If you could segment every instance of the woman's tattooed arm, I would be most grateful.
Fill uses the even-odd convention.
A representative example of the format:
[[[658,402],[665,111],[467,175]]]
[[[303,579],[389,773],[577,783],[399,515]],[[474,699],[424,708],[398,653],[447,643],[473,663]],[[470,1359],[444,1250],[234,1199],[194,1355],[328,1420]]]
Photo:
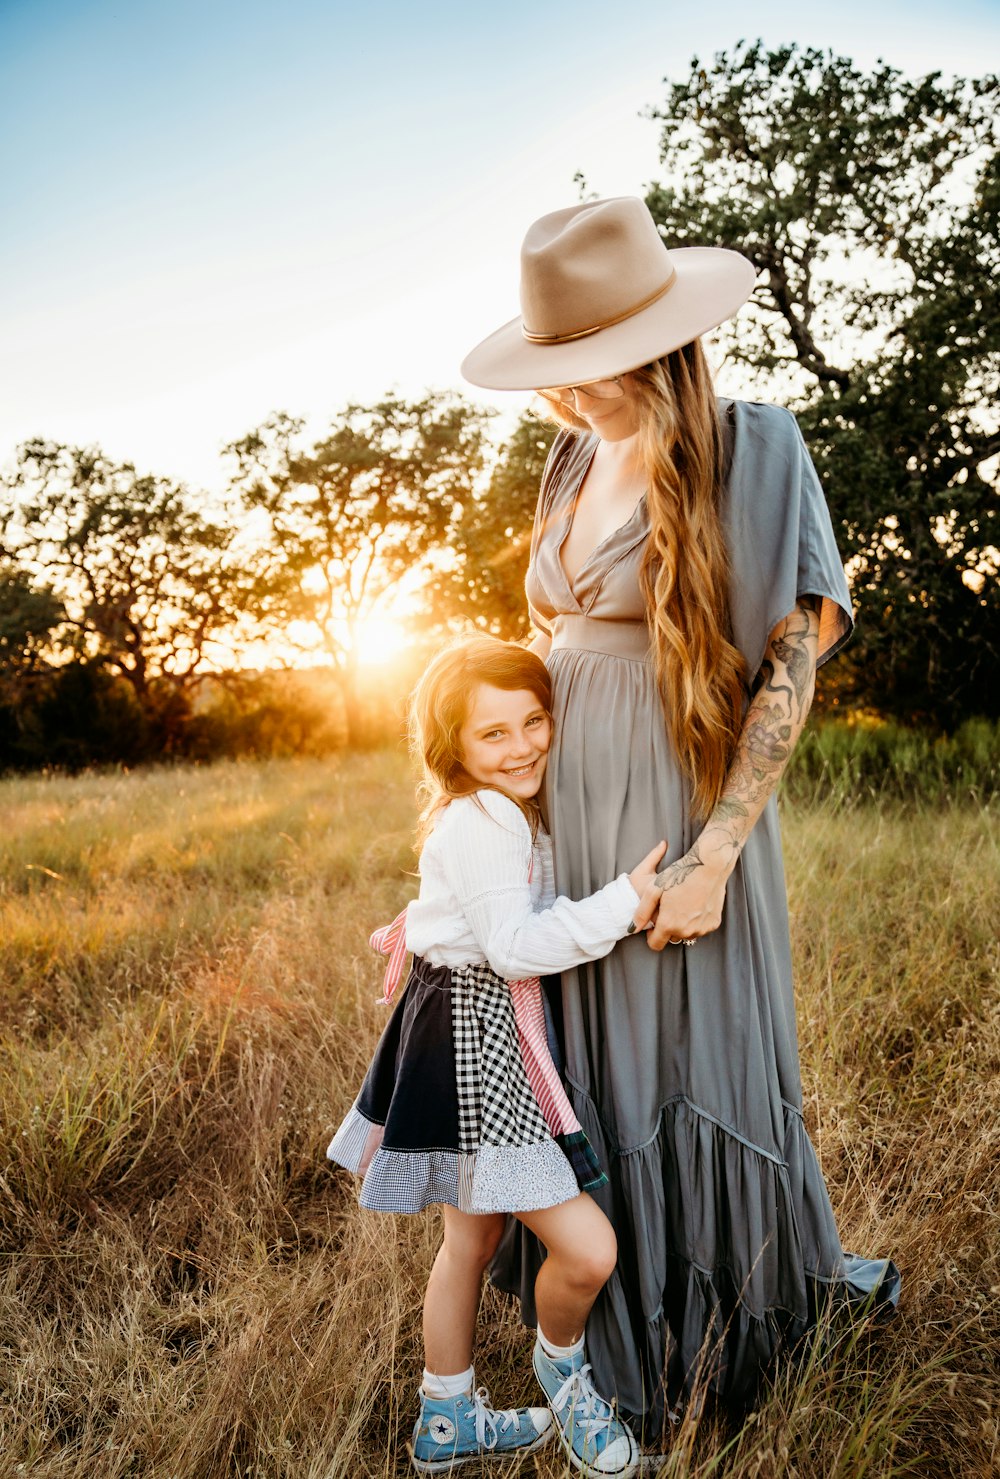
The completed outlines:
[[[772,632],[722,796],[712,812],[698,840],[684,856],[657,876],[657,883],[665,892],[682,886],[697,870],[710,866],[731,873],[749,833],[776,786],[806,721],[814,690],[821,598],[801,596],[795,610]]]

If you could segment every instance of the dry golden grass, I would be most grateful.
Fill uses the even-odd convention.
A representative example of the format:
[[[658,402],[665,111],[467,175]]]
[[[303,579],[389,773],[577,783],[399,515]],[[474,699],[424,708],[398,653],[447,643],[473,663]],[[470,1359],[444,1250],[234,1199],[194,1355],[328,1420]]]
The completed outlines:
[[[71,1479],[387,1476],[406,1474],[423,1284],[435,1247],[436,1221],[358,1213],[349,1176],[326,1166],[323,1147],[356,1089],[383,1017],[375,1003],[380,967],[364,941],[410,894],[411,782],[398,755],[2,783],[0,787],[0,990],[2,997],[0,1212],[0,1473]],[[794,915],[806,1107],[848,1247],[894,1254],[905,1275],[900,1316],[884,1329],[832,1332],[833,1354],[782,1375],[741,1432],[688,1419],[675,1436],[663,1474],[673,1479],[995,1474],[999,1470],[997,1348],[1000,1337],[1000,1003],[1000,821],[995,810],[889,808],[786,810],[786,857]],[[529,1341],[509,1306],[487,1294],[477,1373],[505,1403],[530,1399]],[[548,1450],[521,1470],[554,1479],[565,1466]]]

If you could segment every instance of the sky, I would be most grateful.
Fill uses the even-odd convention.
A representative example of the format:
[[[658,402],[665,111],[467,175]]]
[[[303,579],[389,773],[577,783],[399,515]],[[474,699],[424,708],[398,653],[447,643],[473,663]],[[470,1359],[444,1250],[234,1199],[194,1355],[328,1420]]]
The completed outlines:
[[[464,388],[457,366],[471,346],[516,313],[519,244],[531,220],[577,200],[576,171],[600,195],[641,194],[659,175],[657,123],[641,116],[691,64],[745,38],[830,48],[868,67],[881,57],[908,73],[978,74],[1000,64],[1000,0],[845,0],[823,8],[765,0],[753,8],[727,0],[681,7],[663,0],[504,0],[503,5],[421,0],[0,0],[0,466],[31,436],[102,446],[111,457],[212,490],[225,482],[220,450],[278,409],[306,417],[316,432],[349,399],[368,403],[390,389],[415,397],[428,387],[457,388],[512,414],[528,400]]]

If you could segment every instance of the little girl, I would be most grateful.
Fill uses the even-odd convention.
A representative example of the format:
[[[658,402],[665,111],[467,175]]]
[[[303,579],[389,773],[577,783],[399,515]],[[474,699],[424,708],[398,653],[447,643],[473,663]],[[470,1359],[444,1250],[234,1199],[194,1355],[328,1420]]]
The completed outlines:
[[[537,801],[552,735],[550,677],[541,659],[523,647],[477,636],[439,653],[417,686],[411,709],[411,738],[422,759],[428,803],[421,819],[420,894],[398,922],[372,938],[391,958],[387,979],[408,948],[414,954],[405,996],[386,1027],[358,1098],[329,1147],[330,1158],[363,1175],[360,1204],[379,1211],[415,1213],[434,1203],[443,1204],[444,1238],[429,1278],[422,1317],[426,1362],[410,1456],[418,1473],[443,1472],[466,1460],[532,1451],[557,1433],[573,1466],[593,1474],[629,1476],[639,1460],[634,1438],[591,1384],[582,1335],[591,1306],[616,1263],[617,1247],[611,1224],[587,1192],[607,1181],[566,1097],[549,1051],[539,976],[604,956],[621,938],[647,926],[660,894],[653,884],[662,842],[634,869],[580,902],[554,897],[551,841],[541,826]],[[532,1364],[551,1409],[492,1410],[485,1390],[474,1390],[472,1348],[483,1276],[504,1230],[507,1214],[513,1214],[538,1236],[548,1252],[534,1286],[539,1331]]]

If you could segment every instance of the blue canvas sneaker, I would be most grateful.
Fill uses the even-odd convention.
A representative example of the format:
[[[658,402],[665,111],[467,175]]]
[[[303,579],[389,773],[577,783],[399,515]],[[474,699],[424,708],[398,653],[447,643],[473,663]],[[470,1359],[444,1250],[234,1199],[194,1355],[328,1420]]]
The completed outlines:
[[[584,1364],[584,1353],[561,1361],[551,1360],[536,1341],[532,1364],[555,1419],[558,1433],[571,1465],[586,1475],[614,1476],[618,1479],[627,1479],[636,1472],[640,1457],[638,1447],[628,1427],[620,1422],[611,1403],[601,1397],[592,1385],[589,1364]]]
[[[420,1392],[420,1413],[415,1426],[410,1452],[413,1467],[421,1474],[443,1473],[468,1461],[494,1458],[503,1459],[538,1449],[553,1437],[555,1431],[550,1413],[544,1407],[501,1411],[491,1409],[487,1392],[481,1388],[472,1393],[445,1399],[434,1399]]]

